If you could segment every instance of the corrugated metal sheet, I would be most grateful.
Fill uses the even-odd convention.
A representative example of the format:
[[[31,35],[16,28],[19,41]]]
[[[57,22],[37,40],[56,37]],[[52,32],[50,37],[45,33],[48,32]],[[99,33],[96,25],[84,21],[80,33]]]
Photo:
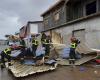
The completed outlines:
[[[44,72],[56,69],[56,65],[54,66],[43,65],[39,66],[32,66],[31,64],[31,66],[23,64],[19,64],[21,63],[18,61],[13,61],[13,66],[8,67],[8,69],[12,72],[15,77],[23,77],[37,73]],[[6,66],[7,68],[7,65]]]
[[[78,60],[76,60],[74,65],[81,65],[95,58],[93,57],[95,56],[86,56]],[[69,60],[64,59],[60,59],[59,61],[58,59],[58,64],[61,65],[72,65],[70,64],[69,64]]]

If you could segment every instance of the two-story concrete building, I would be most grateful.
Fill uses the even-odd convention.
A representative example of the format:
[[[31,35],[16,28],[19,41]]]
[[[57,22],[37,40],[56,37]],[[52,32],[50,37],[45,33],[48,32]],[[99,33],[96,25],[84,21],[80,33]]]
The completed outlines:
[[[27,28],[29,32],[30,30],[30,33],[39,33],[44,30],[43,27],[43,21],[29,21],[27,24]]]
[[[41,15],[43,18],[44,28],[44,32],[51,35],[52,37],[53,42],[59,43],[63,43],[69,45],[70,41],[69,41],[71,36],[73,35],[80,39],[82,41],[80,42],[85,42],[90,47],[95,48],[99,48],[100,50],[100,34],[99,36],[100,32],[100,0],[61,0],[56,3],[56,4],[51,7],[45,12]]]
[[[43,31],[44,30],[43,27],[43,21],[28,21],[26,26],[21,27],[19,36],[25,38],[31,35],[32,34],[37,34]]]

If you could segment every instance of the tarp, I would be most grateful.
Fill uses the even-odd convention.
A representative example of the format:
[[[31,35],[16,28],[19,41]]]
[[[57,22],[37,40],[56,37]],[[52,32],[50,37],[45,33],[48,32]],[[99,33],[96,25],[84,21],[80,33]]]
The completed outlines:
[[[61,57],[64,59],[68,59],[69,57],[70,52],[70,48],[64,48],[62,52]],[[81,58],[81,54],[78,54],[80,53],[76,51],[75,54],[76,52],[76,59],[80,59]]]
[[[30,59],[32,60],[27,59],[29,60],[24,60],[23,64],[30,65],[35,65],[36,64],[34,60]],[[56,61],[54,60],[47,60],[49,61],[45,62],[45,64],[49,64],[50,65],[54,63],[56,63]]]
[[[69,58],[70,48],[64,48],[62,52],[62,53],[61,57],[64,58]]]
[[[43,47],[39,48],[36,50],[36,56],[39,56],[43,54],[44,55],[45,55],[45,51]]]
[[[54,60],[50,60],[44,63],[48,64],[52,64],[57,62]]]
[[[17,50],[13,51],[12,51],[11,55],[12,57],[16,57],[22,52],[19,50],[15,51]]]
[[[30,65],[35,65],[35,61],[33,60],[24,60],[23,64]]]
[[[96,58],[96,59],[100,59],[100,55],[99,54]]]

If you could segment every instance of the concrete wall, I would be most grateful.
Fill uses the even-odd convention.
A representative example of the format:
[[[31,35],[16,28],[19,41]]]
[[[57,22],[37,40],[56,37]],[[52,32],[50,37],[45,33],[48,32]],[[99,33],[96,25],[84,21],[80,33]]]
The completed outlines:
[[[49,30],[47,29],[53,28],[65,23],[66,22],[66,18],[65,9],[64,3],[62,4],[60,4],[60,5],[55,8],[57,9],[54,9],[48,13],[43,16],[44,26],[44,30]],[[59,17],[60,19],[56,21],[54,19],[54,15],[55,13],[59,13]],[[46,25],[45,26],[45,21],[48,20],[48,24]]]
[[[100,0],[97,0],[97,5],[98,3],[97,8],[98,6],[98,11],[100,11]]]
[[[87,16],[86,13],[86,5],[92,2],[96,1],[97,2],[96,6],[97,5],[96,9],[97,7],[97,13],[100,12],[100,0],[80,0],[76,2],[66,3],[67,4],[64,3],[55,9],[49,12],[43,16],[43,20],[45,23],[45,20],[48,20],[48,25],[44,25],[44,30],[48,30],[49,29],[54,28],[63,24],[70,21],[80,18]],[[60,15],[60,19],[57,21],[54,20],[54,13],[56,13],[58,11]]]
[[[66,44],[67,45],[71,44],[70,43],[70,38],[72,34],[73,29],[74,30],[85,29],[85,34],[84,39],[85,37],[85,42],[88,46],[92,48],[96,48],[100,49],[100,16],[98,17],[94,17],[96,18],[89,19],[75,23],[56,29],[53,29],[52,32],[57,32],[59,34],[60,34],[61,39],[63,40],[62,43]],[[57,41],[58,40],[59,40],[58,37],[57,38],[55,33],[55,36],[52,36],[52,40],[55,42],[55,39],[57,43],[58,42],[60,42],[60,41]]]
[[[41,23],[38,23],[38,33],[42,32],[44,29],[44,27],[43,22],[39,22]]]
[[[7,45],[7,40],[0,40],[0,45]]]
[[[32,23],[31,25],[30,23],[30,33],[38,33],[38,24],[36,24]]]

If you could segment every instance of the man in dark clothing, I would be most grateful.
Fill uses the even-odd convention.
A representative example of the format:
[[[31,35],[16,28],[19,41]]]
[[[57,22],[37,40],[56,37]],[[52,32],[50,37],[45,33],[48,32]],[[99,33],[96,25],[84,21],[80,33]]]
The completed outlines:
[[[42,45],[43,48],[44,46],[45,50],[45,55],[48,56],[49,56],[50,50],[51,41],[51,37],[46,35],[45,33],[42,33],[41,41]]]
[[[23,38],[21,38],[20,42],[20,46],[21,45],[25,47],[26,46],[25,42]]]
[[[45,39],[42,41],[43,45],[44,48],[45,46],[45,54],[48,58],[50,51],[51,40],[50,36],[47,36],[46,39]]]
[[[1,52],[1,67],[2,69],[5,65],[5,57],[8,61],[8,65],[11,66],[11,51],[14,50],[12,47],[10,47]]]
[[[21,52],[20,56],[21,58],[21,62],[23,62],[25,54],[26,54],[26,48],[25,50],[26,46],[25,41],[23,37],[21,37],[20,40],[20,48]]]
[[[47,38],[46,34],[44,33],[42,33],[41,41],[42,45],[42,47],[45,47],[46,38]]]
[[[35,57],[36,55],[36,51],[39,44],[38,40],[34,37],[33,36],[32,43],[32,52],[34,55]]]
[[[45,47],[46,45],[45,49],[46,48],[45,50],[46,54],[44,55],[49,56],[51,43],[51,39],[50,36],[47,36],[46,41]]]
[[[77,46],[80,42],[79,40],[74,37],[72,37],[71,40],[70,50],[69,59],[70,57],[69,61],[70,65],[72,62],[74,65],[76,57],[75,52],[75,50]]]

